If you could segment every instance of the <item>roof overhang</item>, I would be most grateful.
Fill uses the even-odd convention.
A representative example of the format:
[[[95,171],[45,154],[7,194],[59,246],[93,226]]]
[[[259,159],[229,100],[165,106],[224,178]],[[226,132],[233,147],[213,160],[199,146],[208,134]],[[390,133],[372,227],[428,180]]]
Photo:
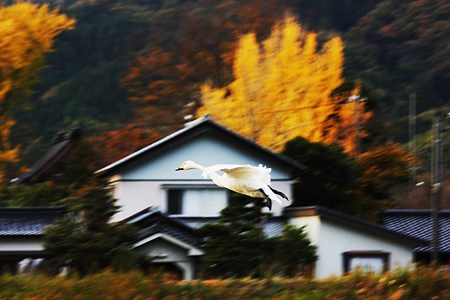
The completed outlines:
[[[143,148],[105,167],[95,172],[98,176],[110,176],[121,172],[123,169],[140,161],[143,157],[148,158],[183,144],[192,139],[209,131],[213,131],[237,142],[259,152],[264,156],[269,156],[276,160],[288,170],[290,174],[301,175],[307,168],[307,167],[295,161],[280,154],[271,151],[240,135],[232,131],[212,120],[208,115],[199,119],[187,126],[163,138],[158,141]]]
[[[168,242],[186,250],[187,250],[188,254],[188,256],[199,256],[204,255],[204,251],[198,248],[188,244],[182,241],[172,237],[163,233],[157,233],[145,238],[138,242],[132,247],[134,248],[138,248],[143,246],[157,239],[162,239]]]
[[[290,218],[301,217],[318,216],[322,219],[351,228],[356,229],[379,236],[400,242],[415,247],[427,245],[427,241],[411,237],[391,230],[381,225],[363,220],[337,211],[318,206],[309,206],[307,207],[289,207],[284,209],[284,215]]]

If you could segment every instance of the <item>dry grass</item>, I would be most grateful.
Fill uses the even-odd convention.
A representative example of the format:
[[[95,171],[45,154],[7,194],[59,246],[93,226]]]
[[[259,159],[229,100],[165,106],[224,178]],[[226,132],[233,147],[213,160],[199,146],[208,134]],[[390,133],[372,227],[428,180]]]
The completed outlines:
[[[4,275],[0,277],[0,299],[117,299],[230,299],[343,299],[347,300],[356,299],[374,300],[383,299],[397,300],[404,299],[450,299],[450,273],[446,271],[440,271],[430,268],[422,268],[415,271],[398,270],[380,275],[372,274],[354,273],[346,276],[329,278],[322,280],[312,280],[304,278],[292,278],[288,279],[278,278],[255,279],[247,278],[240,279],[183,281],[179,282],[169,280],[162,274],[151,276],[145,276],[137,272],[131,272],[124,274],[113,273],[109,271],[81,278],[48,277],[40,275]]]

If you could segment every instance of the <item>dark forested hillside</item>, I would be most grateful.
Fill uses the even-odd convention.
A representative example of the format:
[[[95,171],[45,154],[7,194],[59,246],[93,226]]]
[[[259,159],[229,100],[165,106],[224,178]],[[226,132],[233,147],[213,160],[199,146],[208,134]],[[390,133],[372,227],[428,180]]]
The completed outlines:
[[[47,67],[41,72],[39,85],[35,87],[36,92],[31,99],[27,110],[17,112],[18,123],[13,136],[14,142],[21,143],[24,162],[31,163],[42,153],[56,132],[80,125],[88,135],[99,134],[122,127],[126,124],[138,122],[151,129],[183,124],[181,109],[195,98],[195,92],[200,84],[210,79],[219,84],[230,80],[231,56],[238,36],[244,32],[255,31],[263,36],[268,33],[275,20],[280,19],[289,7],[289,1],[266,1],[260,4],[257,0],[235,1],[141,1],[137,0],[119,1],[83,1],[67,2],[60,10],[77,20],[76,29],[61,35],[57,41],[54,52],[46,56]],[[157,98],[156,107],[150,111],[132,101],[136,99],[146,101],[146,97]],[[169,110],[173,115],[159,114],[158,106]],[[132,78],[137,74],[141,75],[139,79]]]
[[[448,104],[450,96],[448,85],[450,81],[450,49],[449,45],[450,29],[450,3],[445,0],[400,1],[394,0],[384,0],[369,13],[360,19],[346,34],[348,54],[347,67],[347,73],[352,76],[358,77],[370,83],[384,98],[383,105],[385,112],[391,111],[398,115],[406,114],[408,107],[408,93],[417,92],[417,110],[422,111]]]
[[[62,1],[61,11],[77,20],[76,29],[59,35],[54,52],[46,56],[47,67],[40,74],[40,82],[35,88],[36,92],[29,101],[27,109],[16,112],[17,123],[12,136],[13,142],[22,145],[23,164],[30,164],[45,150],[56,132],[76,126],[82,126],[86,135],[103,135],[131,124],[148,130],[169,131],[171,125],[180,126],[183,122],[183,116],[191,112],[199,104],[198,87],[208,81],[217,86],[223,86],[232,80],[232,62],[238,36],[255,31],[259,39],[267,37],[274,23],[284,17],[287,11],[294,15],[307,30],[318,32],[319,41],[337,33],[343,37],[346,51],[344,76],[361,81],[371,90],[373,101],[383,114],[383,122],[390,124],[407,114],[408,94],[416,92],[419,112],[447,105],[449,96],[447,86],[450,74],[448,38],[450,34],[448,1],[442,0],[377,0],[363,1],[265,0],[220,1],[198,0],[114,0],[78,1]],[[397,131],[390,134],[397,138],[406,137]],[[404,122],[396,126],[405,132]],[[130,145],[130,151],[137,146]]]

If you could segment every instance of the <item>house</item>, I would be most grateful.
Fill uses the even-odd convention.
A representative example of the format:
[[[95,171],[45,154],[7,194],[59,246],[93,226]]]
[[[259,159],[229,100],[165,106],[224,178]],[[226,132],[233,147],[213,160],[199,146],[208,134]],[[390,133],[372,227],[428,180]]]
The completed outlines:
[[[220,211],[228,205],[230,195],[229,191],[218,187],[209,180],[201,177],[199,171],[174,172],[183,161],[192,160],[205,166],[219,164],[235,164],[266,165],[272,169],[271,176],[273,188],[282,192],[292,199],[291,183],[307,168],[292,160],[263,148],[249,140],[240,136],[220,125],[207,116],[189,124],[184,128],[120,160],[97,171],[98,176],[107,177],[114,190],[114,197],[118,200],[117,204],[121,207],[121,211],[114,217],[114,221],[120,221],[151,206],[158,207],[165,213],[174,216],[194,217],[219,216]],[[271,211],[275,215],[281,215],[283,208],[275,203]],[[286,200],[283,206],[291,205]]]
[[[25,259],[40,259],[46,257],[43,242],[43,236],[45,228],[55,222],[64,215],[66,211],[63,207],[30,207],[14,208],[2,207],[0,210],[0,271],[14,273],[18,273],[18,263]]]
[[[21,262],[28,262],[31,266],[47,256],[44,249],[43,240],[44,231],[46,227],[55,223],[58,219],[63,217],[66,212],[66,208],[57,206],[58,207],[0,207],[0,272],[4,271],[12,273],[20,272],[20,266],[24,266]],[[76,147],[80,139],[80,129],[75,129],[67,133],[63,132],[58,133],[55,138],[53,144],[47,152],[31,167],[29,171],[18,178],[11,180],[11,185],[25,185],[43,182],[51,179],[57,182],[60,178],[66,162],[68,158]]]
[[[296,177],[305,170],[304,166],[278,154],[273,153],[238,135],[215,122],[209,116],[190,123],[184,128],[98,171],[97,175],[107,177],[114,189],[114,195],[122,209],[115,217],[116,221],[129,220],[130,215],[134,216],[131,220],[154,216],[155,212],[149,213],[148,207],[159,208],[158,218],[170,219],[196,229],[203,224],[216,220],[220,211],[228,204],[230,191],[216,187],[210,180],[203,179],[198,171],[174,172],[184,160],[193,160],[206,166],[221,163],[264,165],[272,168],[272,186],[292,198],[291,186]],[[412,250],[424,244],[423,240],[391,231],[382,226],[370,223],[321,207],[305,207],[290,208],[288,201],[282,206],[275,204],[272,210],[273,216],[265,222],[264,231],[269,236],[278,236],[287,223],[305,227],[312,241],[318,248],[319,259],[316,265],[315,276],[319,278],[342,274],[353,269],[357,266],[368,266],[377,271],[383,271],[400,266],[413,265]],[[180,235],[171,235],[169,239],[159,226],[160,233],[153,228],[151,235],[137,244],[137,249],[145,244],[147,248],[145,252],[153,256],[160,252],[166,254],[163,261],[173,263],[181,268],[175,257],[171,258],[171,251],[180,251],[188,263],[184,269],[184,278],[189,278],[196,273],[196,265],[201,256],[201,249],[194,243],[186,243]],[[152,244],[157,242],[159,246],[152,251]],[[145,230],[144,222],[139,224]]]
[[[199,225],[210,219],[218,218],[221,210],[229,204],[231,192],[215,185],[208,179],[203,179],[199,171],[174,172],[183,161],[192,160],[205,166],[217,164],[248,164],[255,165],[262,164],[271,168],[272,186],[292,198],[291,184],[307,167],[283,156],[271,152],[223,127],[207,116],[188,124],[182,129],[98,171],[98,175],[108,178],[121,211],[114,216],[114,221],[125,221],[136,223],[145,232],[150,221],[157,217],[159,223],[158,232],[153,226],[150,234],[137,243],[135,248],[139,251],[150,254],[156,264],[171,264],[181,271],[181,277],[185,279],[195,278],[199,259],[203,253],[198,244],[190,242],[192,238],[184,239],[182,234],[173,234],[176,227],[178,233],[183,232],[191,237],[193,224]],[[282,215],[282,207],[274,203],[272,213],[276,216]],[[162,229],[169,225],[171,235]],[[163,257],[154,257],[159,252],[164,253]],[[284,206],[291,204],[286,200]],[[152,212],[147,211],[152,206]],[[159,212],[155,213],[156,208]]]
[[[77,128],[67,132],[60,132],[56,135],[52,146],[36,163],[32,165],[29,171],[17,178],[16,178],[11,181],[12,185],[21,185],[37,183],[47,181],[50,179],[58,181],[69,157],[79,143],[81,136],[81,130]]]
[[[419,262],[424,263],[430,263],[432,255],[433,220],[431,210],[415,209],[392,209],[383,211],[381,216],[383,225],[388,229],[392,231],[416,238],[419,238],[427,241],[426,246],[418,247],[413,250],[414,259]],[[450,264],[450,210],[440,210],[437,214],[437,227],[436,234],[438,247],[437,256],[438,263],[442,265]]]
[[[285,208],[284,213],[289,223],[299,227],[304,227],[312,243],[317,246],[318,259],[315,268],[315,278],[321,278],[344,274],[357,268],[366,268],[372,271],[383,272],[399,267],[413,266],[414,262],[412,252],[416,248],[424,245],[427,241],[390,230],[383,226],[356,218],[352,216],[318,206],[290,208]]]
[[[122,210],[113,217],[115,222],[126,222],[134,224],[140,228],[140,238],[133,248],[153,259],[149,268],[157,267],[169,271],[178,278],[192,279],[197,277],[203,253],[201,245],[202,239],[196,233],[195,229],[203,224],[217,220],[221,209],[229,205],[231,192],[216,186],[209,180],[202,178],[198,170],[179,172],[174,171],[186,160],[193,160],[206,166],[221,163],[263,165],[272,168],[272,186],[285,194],[293,201],[292,184],[307,167],[280,155],[269,151],[225,128],[208,117],[204,117],[189,124],[180,130],[97,171],[97,175],[108,179],[113,189],[114,196]],[[318,260],[315,267],[315,277],[319,278],[343,274],[358,267],[368,267],[376,271],[383,271],[399,267],[407,267],[414,263],[413,250],[428,245],[425,240],[375,224],[360,220],[342,213],[320,207],[288,207],[292,202],[285,201],[282,206],[274,203],[272,210],[273,215],[264,222],[264,233],[269,236],[277,236],[281,234],[284,226],[288,224],[304,227],[311,240],[318,248]],[[32,221],[36,216],[31,214],[25,217]],[[46,168],[44,162],[40,168]]]

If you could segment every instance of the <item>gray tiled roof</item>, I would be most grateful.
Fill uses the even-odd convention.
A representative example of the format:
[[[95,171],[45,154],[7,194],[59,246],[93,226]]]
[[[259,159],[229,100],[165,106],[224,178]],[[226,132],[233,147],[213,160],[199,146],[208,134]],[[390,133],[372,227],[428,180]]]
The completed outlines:
[[[201,237],[197,235],[191,227],[175,218],[171,218],[156,208],[151,207],[136,214],[125,220],[128,223],[134,224],[140,228],[139,236],[140,240],[158,233],[163,233],[191,245],[198,246],[201,244]]]
[[[150,207],[124,220],[126,222],[135,224],[141,228],[140,237],[142,239],[157,233],[164,233],[192,245],[199,245],[202,239],[196,234],[194,230],[208,223],[213,223],[218,222],[219,217],[192,217],[170,216],[163,213],[158,209],[153,207]],[[267,237],[273,237],[281,235],[284,227],[286,224],[286,219],[283,217],[268,217],[264,223],[264,231]]]
[[[42,235],[45,228],[53,223],[64,214],[65,210],[61,207],[39,207],[34,208],[0,208],[0,236],[37,236]]]
[[[410,236],[432,242],[432,219],[430,210],[385,210],[382,215],[382,220],[384,224],[388,229]],[[450,252],[450,210],[443,210],[438,213],[439,235],[439,251],[444,252]],[[419,247],[414,251],[425,252],[430,251],[431,247]]]
[[[278,236],[282,234],[283,228],[287,223],[285,218],[275,217],[270,217],[265,220],[264,225],[264,232],[267,237],[273,237]],[[218,222],[218,217],[176,217],[181,221],[192,228],[196,229],[208,223],[213,223]]]
[[[151,236],[158,233],[163,233],[191,245],[199,246],[201,242],[200,238],[191,234],[184,232],[175,227],[173,227],[167,224],[163,224],[157,223],[158,224],[153,224],[145,228],[140,231],[139,236],[142,239],[146,237]]]

